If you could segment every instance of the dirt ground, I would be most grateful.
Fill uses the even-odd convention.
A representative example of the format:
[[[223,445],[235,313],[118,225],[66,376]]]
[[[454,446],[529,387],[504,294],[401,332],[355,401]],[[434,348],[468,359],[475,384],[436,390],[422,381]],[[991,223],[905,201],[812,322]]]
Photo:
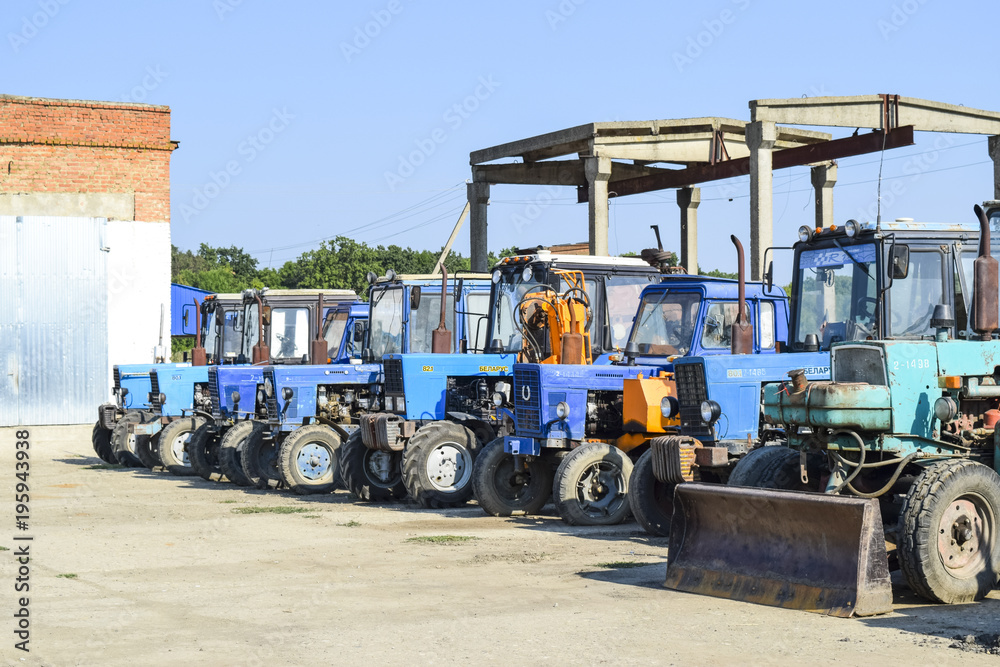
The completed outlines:
[[[647,538],[634,523],[608,529],[566,527],[555,516],[505,520],[486,516],[476,506],[440,512],[358,504],[345,491],[323,497],[297,497],[287,492],[263,492],[148,471],[96,468],[88,427],[30,428],[30,523],[27,532],[15,529],[15,429],[0,429],[0,470],[6,479],[0,501],[0,573],[0,655],[4,664],[80,665],[485,664],[544,661],[555,664],[878,664],[998,664],[999,657],[952,648],[952,637],[1000,633],[1000,591],[978,604],[954,607],[921,604],[901,583],[895,586],[897,613],[876,618],[846,620],[663,590],[667,540]],[[17,536],[31,535],[30,593],[15,593]],[[20,596],[29,596],[30,654],[15,649],[15,612]],[[244,513],[258,507],[292,513]],[[438,536],[460,536],[469,540],[431,541]]]

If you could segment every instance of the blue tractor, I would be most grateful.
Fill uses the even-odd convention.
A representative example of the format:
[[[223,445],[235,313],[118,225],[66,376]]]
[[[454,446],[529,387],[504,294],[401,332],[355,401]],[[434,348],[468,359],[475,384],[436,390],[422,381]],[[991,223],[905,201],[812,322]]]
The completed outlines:
[[[149,399],[151,391],[151,368],[165,371],[193,365],[218,364],[231,364],[237,361],[240,334],[231,328],[242,308],[242,294],[217,294],[206,297],[201,304],[196,303],[184,305],[183,318],[194,321],[197,333],[197,341],[191,362],[158,364],[120,364],[113,367],[113,394],[116,401],[99,406],[99,418],[93,429],[92,442],[96,453],[105,462],[133,466],[149,465],[152,461],[145,456],[148,451],[147,436],[137,436],[129,432],[128,423],[146,423],[152,419]]]
[[[562,520],[575,525],[606,525],[621,522],[629,515],[628,482],[634,461],[649,450],[650,440],[676,431],[679,406],[672,372],[674,363],[688,355],[710,357],[730,354],[731,332],[742,299],[749,309],[750,347],[763,356],[773,356],[779,344],[786,340],[787,300],[782,290],[770,290],[761,284],[748,284],[745,299],[740,281],[691,275],[670,275],[644,289],[622,357],[611,365],[583,365],[515,364],[513,410],[515,431],[490,443],[477,459],[474,474],[475,496],[485,511],[496,516],[537,513],[553,497]]]
[[[491,294],[481,296],[484,305],[466,318],[471,335],[464,351],[475,354],[457,354],[446,341],[442,349],[432,349],[432,338],[425,339],[423,348],[406,350],[384,344],[391,339],[382,334],[378,308],[372,310],[371,343],[374,355],[384,354],[385,412],[362,416],[360,430],[347,439],[341,452],[341,470],[346,486],[364,501],[399,500],[407,497],[422,507],[448,507],[463,504],[472,497],[472,473],[475,456],[506,426],[495,414],[493,402],[498,395],[508,402],[516,389],[511,367],[519,357],[539,361],[560,354],[559,343],[542,314],[545,300],[568,294],[588,312],[586,353],[598,364],[607,364],[614,352],[624,346],[630,320],[642,288],[660,277],[660,269],[640,259],[558,255],[541,249],[534,253],[505,258],[493,269]],[[539,308],[522,321],[519,317],[523,300],[536,301]],[[579,288],[568,278],[580,272],[586,277]]]
[[[416,354],[430,350],[435,325],[456,331],[457,349],[465,349],[473,342],[488,309],[489,275],[468,274],[451,277],[389,274],[381,279],[371,275],[367,337],[362,329],[345,336],[343,346],[350,346],[350,363],[297,367],[271,366],[264,371],[262,407],[267,417],[241,451],[242,469],[247,480],[260,486],[278,481],[299,494],[325,493],[342,484],[340,473],[341,443],[349,439],[364,415],[380,409],[382,402],[382,356],[391,353]]]
[[[208,383],[211,402],[212,417],[192,435],[187,451],[192,469],[206,480],[227,479],[245,487],[252,483],[242,471],[240,455],[250,434],[256,429],[260,429],[267,418],[263,365],[241,365],[237,366],[213,366],[208,369]],[[317,356],[342,369],[354,368],[348,362],[359,359],[367,324],[368,303],[340,301],[327,308],[322,333],[325,350]],[[244,346],[247,352],[256,344],[258,334],[244,338]],[[281,367],[290,370],[327,367],[286,365]],[[226,452],[225,471],[219,456],[224,448]]]
[[[778,459],[789,460],[788,448],[772,446],[785,441],[785,431],[776,424],[765,424],[760,408],[761,393],[768,384],[783,381],[791,369],[802,369],[806,381],[825,380],[830,378],[829,350],[834,343],[887,337],[911,339],[930,335],[930,301],[954,305],[961,314],[951,335],[967,335],[966,305],[972,280],[969,252],[976,247],[976,226],[906,221],[861,224],[851,220],[841,227],[821,228],[802,227],[794,247],[788,344],[782,347],[782,354],[769,358],[744,353],[726,357],[688,357],[674,362],[681,422],[671,447],[692,457],[696,462],[681,473],[659,479],[653,470],[667,471],[668,464],[654,460],[662,441],[654,443],[650,454],[636,463],[631,483],[630,503],[634,516],[648,532],[658,535],[669,534],[675,485],[683,481],[699,480],[755,487],[760,474]],[[895,280],[901,268],[912,265],[917,280]],[[798,461],[786,465],[798,470]]]
[[[327,349],[321,344],[315,347],[311,344],[311,334],[320,328],[320,303],[356,300],[356,294],[349,290],[249,290],[243,295],[246,302],[242,310],[234,315],[233,329],[241,334],[239,362],[258,364],[272,363],[291,364],[308,363],[311,354],[321,354],[325,362]],[[176,475],[195,475],[186,450],[192,434],[213,417],[207,365],[197,365],[160,371],[155,369],[151,371],[150,409],[153,419],[146,423],[129,425],[129,431],[137,436],[151,436],[136,441],[139,456],[148,460],[150,467],[162,466]],[[251,347],[250,359],[246,358],[245,349]],[[143,452],[143,443],[149,448]],[[221,320],[215,320],[222,327]]]

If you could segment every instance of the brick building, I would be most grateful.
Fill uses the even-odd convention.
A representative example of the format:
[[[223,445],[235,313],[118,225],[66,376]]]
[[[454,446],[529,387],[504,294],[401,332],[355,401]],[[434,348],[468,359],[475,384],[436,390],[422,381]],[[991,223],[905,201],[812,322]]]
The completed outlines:
[[[151,363],[161,338],[169,346],[170,266],[170,159],[178,144],[170,138],[170,107],[139,104],[47,99],[0,95],[0,372],[0,425],[92,422],[97,405],[108,398],[112,363]]]

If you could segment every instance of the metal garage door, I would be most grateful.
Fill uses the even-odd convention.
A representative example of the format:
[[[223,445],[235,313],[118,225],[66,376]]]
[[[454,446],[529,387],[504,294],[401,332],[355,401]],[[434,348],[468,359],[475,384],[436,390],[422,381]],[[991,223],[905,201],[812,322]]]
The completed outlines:
[[[0,217],[0,373],[0,426],[87,423],[95,420],[96,407],[105,400],[108,385],[107,314],[107,253],[102,251],[106,223],[104,219],[57,217]]]

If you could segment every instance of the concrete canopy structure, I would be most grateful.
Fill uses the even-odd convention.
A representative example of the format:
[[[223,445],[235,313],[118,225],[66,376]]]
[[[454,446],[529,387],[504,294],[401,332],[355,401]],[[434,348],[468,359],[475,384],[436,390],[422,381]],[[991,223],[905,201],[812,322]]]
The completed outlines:
[[[627,180],[675,175],[679,170],[656,165],[679,165],[687,168],[724,163],[734,159],[748,158],[751,154],[746,135],[746,122],[727,118],[708,117],[689,119],[591,123],[475,151],[470,154],[473,176],[467,190],[471,209],[471,259],[474,270],[487,270],[487,207],[492,184],[557,185],[578,187],[578,200],[588,202],[590,254],[608,255],[608,197],[619,195],[615,185]],[[696,210],[701,198],[696,180],[678,193],[678,201],[682,209],[681,263],[693,271],[697,271],[697,233]],[[801,147],[824,142],[831,138],[826,132],[781,128],[774,140],[779,149]],[[494,162],[518,157],[522,162]]]
[[[618,123],[591,123],[470,153],[473,178],[467,189],[472,210],[471,253],[473,268],[486,269],[486,209],[491,184],[504,183],[578,186],[578,200],[589,202],[590,249],[593,254],[607,254],[607,198],[678,187],[678,203],[681,208],[681,262],[692,271],[697,271],[697,207],[700,201],[699,183],[750,174],[751,277],[758,281],[764,273],[764,252],[772,243],[772,169],[810,164],[815,192],[817,227],[832,224],[832,189],[837,177],[836,159],[914,144],[913,131],[946,132],[988,135],[988,151],[994,163],[994,196],[1000,198],[1000,113],[895,95],[751,100],[751,122],[714,118]],[[856,128],[853,136],[833,140],[830,134],[788,127],[787,125]],[[498,159],[521,157],[522,163],[486,164]],[[576,159],[552,160],[574,152]],[[682,170],[652,165],[683,165]],[[863,127],[872,131],[858,134]]]

